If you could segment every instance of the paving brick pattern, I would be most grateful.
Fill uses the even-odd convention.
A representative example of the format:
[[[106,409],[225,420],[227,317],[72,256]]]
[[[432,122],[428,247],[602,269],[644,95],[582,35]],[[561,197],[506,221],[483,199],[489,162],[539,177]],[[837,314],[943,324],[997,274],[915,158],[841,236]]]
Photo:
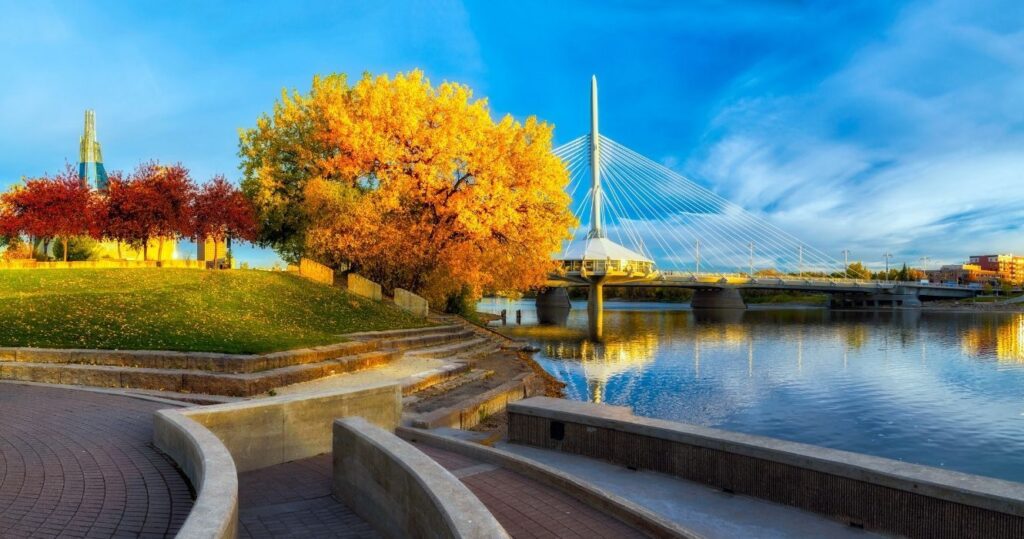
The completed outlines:
[[[152,413],[166,405],[125,397],[66,389],[0,383],[0,538],[39,537],[172,537],[182,525],[194,503],[187,481],[170,459],[152,447]]]
[[[239,537],[244,538],[374,538],[379,537],[369,524],[331,496],[332,462],[330,453],[318,456],[239,474]]]
[[[493,514],[510,535],[515,538],[626,538],[647,536],[637,530],[597,510],[558,490],[542,484],[517,473],[487,465],[464,456],[422,444],[415,444],[418,448],[454,474],[470,489]]]

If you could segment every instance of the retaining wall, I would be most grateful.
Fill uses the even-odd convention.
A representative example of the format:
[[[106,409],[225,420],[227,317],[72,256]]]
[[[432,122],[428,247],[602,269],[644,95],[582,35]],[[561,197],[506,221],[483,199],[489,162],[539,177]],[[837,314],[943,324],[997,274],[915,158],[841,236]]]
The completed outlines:
[[[148,351],[89,349],[58,349],[19,347],[0,347],[0,361],[39,363],[51,363],[168,369],[183,369],[209,371],[224,373],[250,373],[300,364],[315,363],[339,357],[379,350],[379,341],[364,341],[352,341],[316,347],[261,354],[232,354],[200,352]],[[0,378],[10,378],[4,374],[0,367]]]
[[[805,509],[873,531],[911,537],[949,538],[970,537],[998,538],[1024,536],[1024,484],[1016,483],[804,444],[634,416],[628,408],[538,397],[509,404],[509,441],[607,460],[621,465],[671,474],[738,494],[752,496]]]
[[[337,418],[360,416],[383,428],[394,429],[399,423],[401,412],[401,387],[396,384],[383,384],[362,389],[348,389],[309,394],[281,396],[242,402],[200,407],[181,412],[186,416],[210,430],[221,440],[230,453],[239,472],[247,471],[330,452],[332,447],[331,424]]]
[[[395,288],[394,293],[394,301],[396,305],[402,309],[421,317],[426,318],[429,313],[428,301],[424,298],[410,291],[399,288]]]
[[[383,297],[381,286],[375,282],[353,273],[347,274],[347,290],[351,293],[377,301],[381,301]]]
[[[333,428],[333,493],[355,512],[374,525],[377,530],[387,537],[458,538],[502,538],[508,536],[496,519],[465,485],[436,462],[407,442],[361,418],[335,420]]]
[[[298,274],[303,277],[316,282],[329,285],[334,285],[334,270],[329,267],[311,260],[302,258],[298,267]]]
[[[158,267],[165,268],[205,269],[205,262],[190,260],[165,260],[161,261],[151,260],[147,261],[131,260],[111,260],[107,259],[92,261],[72,261],[68,262],[58,261],[43,262],[32,260],[0,260],[0,270],[11,269],[102,269],[125,268],[154,268]]]

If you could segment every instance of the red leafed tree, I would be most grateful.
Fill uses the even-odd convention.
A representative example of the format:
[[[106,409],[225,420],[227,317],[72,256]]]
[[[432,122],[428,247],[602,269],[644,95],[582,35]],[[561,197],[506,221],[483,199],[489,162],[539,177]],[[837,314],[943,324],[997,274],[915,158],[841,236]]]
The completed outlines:
[[[69,237],[84,235],[98,235],[95,216],[97,205],[93,193],[85,183],[81,181],[76,171],[69,164],[64,171],[52,178],[41,178],[28,180],[23,187],[14,190],[4,195],[5,204],[21,232],[37,238],[60,238],[64,247],[64,259],[67,260],[67,246]]]
[[[217,260],[217,243],[232,237],[250,242],[255,240],[257,232],[254,210],[248,198],[236,187],[226,180],[224,176],[218,175],[201,187],[195,197],[192,213],[192,229],[198,243],[208,238],[214,239],[213,261]]]
[[[148,193],[143,185],[131,176],[125,177],[119,172],[110,173],[104,213],[104,236],[117,242],[118,246],[118,257],[121,258],[120,248],[122,243],[143,248],[144,258],[148,258],[148,241],[153,227],[147,221],[151,212],[145,209],[149,204]]]
[[[162,257],[164,240],[192,236],[192,210],[196,189],[187,168],[179,164],[164,166],[149,164],[140,167],[143,176],[139,179],[149,192],[151,217],[150,221],[153,226],[151,237],[158,237],[158,260]]]
[[[155,163],[144,163],[130,176],[126,178],[117,173],[111,175],[105,206],[105,235],[109,238],[143,249],[144,258],[148,260],[148,245],[154,237],[158,242],[158,260],[162,257],[163,244],[165,239],[191,236],[192,212],[195,187],[186,168],[180,165],[162,166]]]

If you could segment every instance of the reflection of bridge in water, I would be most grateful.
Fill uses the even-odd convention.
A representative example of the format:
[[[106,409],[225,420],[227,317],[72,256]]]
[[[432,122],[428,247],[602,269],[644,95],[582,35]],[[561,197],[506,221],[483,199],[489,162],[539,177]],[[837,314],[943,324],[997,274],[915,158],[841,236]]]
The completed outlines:
[[[603,287],[610,286],[692,288],[692,309],[745,309],[740,290],[747,289],[824,293],[830,295],[830,306],[846,308],[920,308],[922,301],[974,297],[976,289],[915,282],[886,282],[849,279],[848,266],[811,247],[762,218],[747,211],[664,166],[650,160],[598,133],[596,78],[592,80],[591,105],[591,132],[559,147],[554,152],[565,161],[570,174],[569,191],[577,218],[590,213],[589,229],[568,243],[556,259],[562,263],[558,271],[550,276],[547,289],[537,299],[538,316],[543,320],[561,317],[570,309],[565,287],[588,286],[588,308],[591,338],[597,340],[602,335]]]
[[[846,369],[848,356],[862,362],[873,353],[888,355],[892,349],[894,358],[908,357],[919,351],[921,364],[929,362],[928,348],[959,348],[962,354],[977,361],[1016,365],[1024,364],[1024,314],[994,316],[936,313],[923,316],[920,310],[839,313],[834,316],[823,310],[768,311],[752,312],[722,310],[665,316],[655,311],[617,311],[612,322],[614,329],[603,343],[590,342],[583,328],[524,327],[512,334],[538,342],[548,363],[545,367],[568,385],[565,392],[571,399],[624,404],[651,390],[650,371],[657,360],[684,363],[695,378],[720,376],[727,371],[741,372],[735,361],[745,360],[747,377],[762,376],[786,363],[795,374],[808,369],[821,374],[824,363],[833,369]],[[833,351],[823,357],[819,350],[823,341]],[[936,340],[935,335],[951,335],[951,341]]]

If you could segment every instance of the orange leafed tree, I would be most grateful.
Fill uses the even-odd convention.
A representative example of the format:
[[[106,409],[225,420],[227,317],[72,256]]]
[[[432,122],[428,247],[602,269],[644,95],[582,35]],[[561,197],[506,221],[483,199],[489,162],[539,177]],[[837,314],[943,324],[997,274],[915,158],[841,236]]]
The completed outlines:
[[[365,76],[353,86],[341,74],[315,78],[310,94],[284,93],[270,116],[261,117],[255,128],[242,132],[243,188],[255,203],[265,244],[276,246],[284,255],[308,254],[335,265],[345,264],[390,288],[405,287],[425,295],[435,304],[468,286],[472,289],[522,290],[541,285],[554,267],[551,258],[576,223],[568,208],[570,200],[564,190],[569,178],[564,163],[552,154],[552,127],[531,117],[522,123],[507,116],[495,122],[485,100],[474,100],[468,87],[450,82],[433,87],[419,70],[393,78]]]

